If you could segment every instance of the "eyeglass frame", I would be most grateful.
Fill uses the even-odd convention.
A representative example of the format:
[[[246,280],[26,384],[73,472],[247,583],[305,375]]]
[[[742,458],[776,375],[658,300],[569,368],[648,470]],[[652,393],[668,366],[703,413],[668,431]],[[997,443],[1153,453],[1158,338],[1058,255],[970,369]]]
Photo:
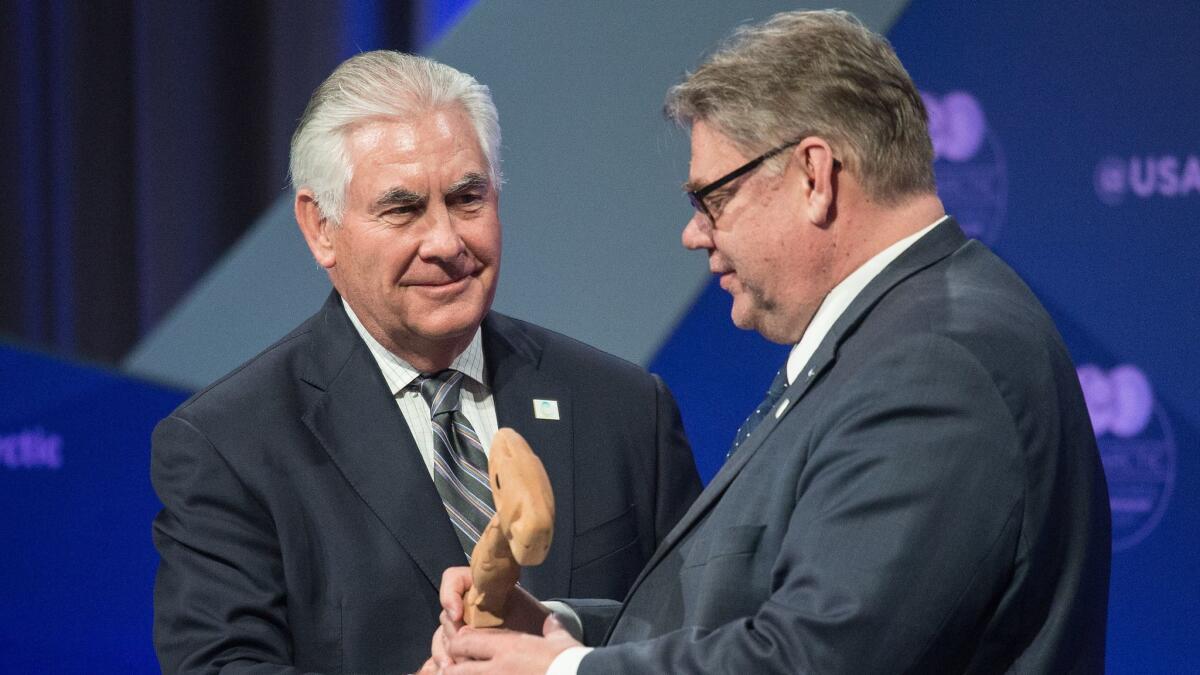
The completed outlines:
[[[710,225],[715,226],[716,216],[709,209],[704,200],[709,194],[752,171],[768,160],[787,149],[797,145],[810,136],[806,135],[771,149],[735,169],[723,176],[695,190],[685,192],[693,208],[707,217]],[[834,159],[833,163],[835,171],[840,168],[840,160]]]

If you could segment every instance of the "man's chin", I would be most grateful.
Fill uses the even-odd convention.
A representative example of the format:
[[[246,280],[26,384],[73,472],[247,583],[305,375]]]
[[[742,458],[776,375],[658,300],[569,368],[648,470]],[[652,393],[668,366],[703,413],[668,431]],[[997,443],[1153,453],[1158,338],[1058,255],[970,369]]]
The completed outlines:
[[[742,306],[739,298],[735,296],[733,306],[731,310],[731,319],[734,325],[739,328],[745,330],[757,330],[757,323],[755,319],[755,314],[751,309]]]
[[[432,341],[441,341],[470,336],[478,329],[488,310],[486,304],[475,302],[460,302],[434,307],[421,313],[421,320],[412,325],[412,332],[425,339]]]
[[[417,326],[413,332],[419,337],[430,342],[443,342],[470,338],[479,328],[482,320],[475,321],[432,322]]]

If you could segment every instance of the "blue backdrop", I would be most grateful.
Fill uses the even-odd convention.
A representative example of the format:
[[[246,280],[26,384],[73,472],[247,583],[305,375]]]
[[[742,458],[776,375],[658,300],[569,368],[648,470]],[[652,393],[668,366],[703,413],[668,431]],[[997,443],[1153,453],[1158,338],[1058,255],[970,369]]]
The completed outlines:
[[[183,393],[141,383],[95,368],[72,365],[39,355],[0,347],[0,518],[0,673],[90,672],[155,672],[157,665],[150,640],[152,583],[158,559],[150,543],[150,523],[160,507],[148,481],[149,433],[154,424],[183,400]]]

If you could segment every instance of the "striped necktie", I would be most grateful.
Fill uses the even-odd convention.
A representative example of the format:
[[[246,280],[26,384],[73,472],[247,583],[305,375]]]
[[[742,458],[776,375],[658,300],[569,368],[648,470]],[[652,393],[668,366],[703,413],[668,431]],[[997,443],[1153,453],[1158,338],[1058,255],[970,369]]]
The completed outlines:
[[[448,368],[432,375],[420,375],[415,383],[431,411],[434,455],[434,483],[443,501],[447,513],[466,554],[470,556],[477,541],[495,512],[488,476],[488,460],[477,434],[460,410],[460,395],[463,373]]]
[[[787,388],[786,364],[778,371],[770,386],[764,399],[748,417],[739,428],[732,445],[727,453],[726,462],[762,421],[780,399]]]

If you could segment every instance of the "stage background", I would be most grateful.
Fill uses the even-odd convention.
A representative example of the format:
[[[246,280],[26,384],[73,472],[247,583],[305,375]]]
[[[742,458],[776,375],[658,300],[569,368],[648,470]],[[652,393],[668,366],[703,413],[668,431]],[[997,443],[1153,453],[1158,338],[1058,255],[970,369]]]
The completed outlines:
[[[687,135],[660,119],[663,91],[735,24],[798,5],[780,2],[549,3],[503,1],[390,3],[359,1],[262,5],[143,3],[101,13],[86,3],[8,2],[0,8],[14,35],[3,48],[1,79],[18,100],[0,114],[0,135],[14,151],[0,164],[16,217],[0,233],[0,328],[9,338],[0,355],[0,672],[153,672],[150,595],[155,561],[148,525],[158,507],[147,478],[150,429],[186,395],[255,353],[318,307],[328,287],[292,224],[286,191],[286,140],[309,92],[345,55],[375,47],[418,49],[475,75],[493,89],[503,125],[505,257],[497,308],[577,336],[661,373],[677,395],[702,474],[714,474],[739,423],[758,400],[787,351],[731,326],[728,297],[709,279],[702,256],[682,250],[677,237],[689,211],[677,188],[686,175]],[[1200,361],[1190,347],[1199,325],[1196,255],[1200,250],[1200,92],[1194,46],[1200,42],[1200,10],[1189,0],[1137,3],[918,0],[845,5],[890,37],[929,103],[940,192],[951,213],[1020,272],[1054,316],[1080,369],[1112,494],[1114,546],[1108,669],[1116,673],[1196,672],[1200,665],[1195,626],[1200,624],[1200,421]]]

